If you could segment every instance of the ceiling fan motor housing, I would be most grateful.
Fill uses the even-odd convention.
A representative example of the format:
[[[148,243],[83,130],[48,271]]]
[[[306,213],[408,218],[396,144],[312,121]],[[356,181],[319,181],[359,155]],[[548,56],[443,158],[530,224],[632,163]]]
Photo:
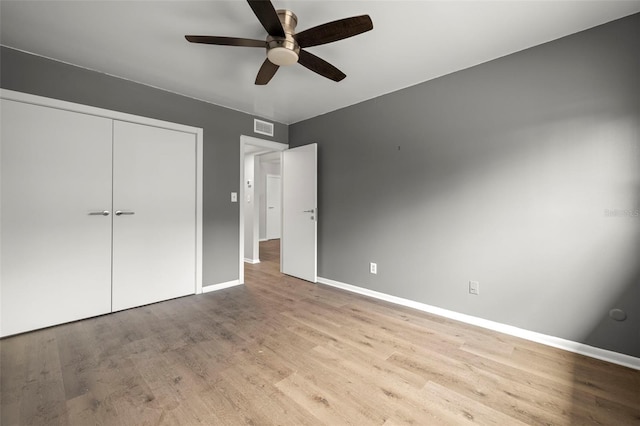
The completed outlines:
[[[276,37],[269,35],[266,40],[267,44],[267,56],[271,62],[279,66],[283,66],[295,64],[298,60],[300,48],[294,37],[295,31],[297,24],[297,16],[292,12],[288,10],[280,9],[277,13],[285,33],[285,37]]]

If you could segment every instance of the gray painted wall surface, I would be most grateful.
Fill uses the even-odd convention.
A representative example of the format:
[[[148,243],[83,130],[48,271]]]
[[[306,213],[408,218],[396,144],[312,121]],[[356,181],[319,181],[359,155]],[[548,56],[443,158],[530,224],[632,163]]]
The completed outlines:
[[[210,285],[238,279],[239,249],[239,204],[230,202],[230,193],[239,191],[240,134],[253,136],[253,116],[125,80],[2,47],[0,51],[0,87],[8,89],[98,107],[204,128],[203,161],[203,205],[203,285]],[[278,142],[288,143],[288,126],[276,122],[274,135]],[[262,139],[271,139],[260,134]]]
[[[289,146],[319,143],[319,276],[514,326],[640,357],[640,130],[640,14],[290,126]],[[607,315],[611,308],[625,309],[629,319],[623,322],[612,321]],[[480,281],[480,296],[468,294],[468,280]],[[368,274],[369,261],[378,263],[378,275]]]

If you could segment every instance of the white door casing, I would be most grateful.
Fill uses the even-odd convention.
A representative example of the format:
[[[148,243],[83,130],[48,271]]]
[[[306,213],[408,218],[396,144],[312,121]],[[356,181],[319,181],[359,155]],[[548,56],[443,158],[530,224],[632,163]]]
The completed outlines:
[[[282,230],[281,253],[281,266],[282,272],[311,282],[317,283],[317,145],[315,143],[286,150],[283,154],[282,171]]]
[[[282,203],[281,196],[281,177],[276,175],[267,175],[266,178],[266,227],[265,239],[277,239],[281,238],[281,211],[282,213],[281,204]]]
[[[196,141],[193,134],[132,123],[114,121],[113,234],[113,311],[119,310],[195,293],[196,238],[195,229],[196,194],[195,190],[196,168]]]
[[[112,147],[111,119],[1,99],[2,122],[0,139],[2,187],[1,192],[1,310],[0,335],[4,336],[111,312],[111,199]]]
[[[241,135],[240,140],[240,160],[239,191],[238,200],[245,200],[245,154],[250,146],[255,146],[263,148],[267,151],[281,152],[288,148],[287,144],[256,138],[251,136]],[[205,290],[210,292],[212,288],[225,288],[231,285],[244,284],[244,276],[245,226],[245,213],[244,202],[239,202],[239,249],[238,280],[231,281],[218,286],[210,286]],[[256,234],[256,242],[258,239]]]

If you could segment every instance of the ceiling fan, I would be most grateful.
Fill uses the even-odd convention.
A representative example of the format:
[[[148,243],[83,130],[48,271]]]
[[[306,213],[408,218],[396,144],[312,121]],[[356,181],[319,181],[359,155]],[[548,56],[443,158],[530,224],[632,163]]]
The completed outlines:
[[[269,0],[247,0],[254,13],[269,35],[265,41],[253,39],[231,37],[188,35],[184,36],[189,42],[219,45],[266,48],[267,56],[258,73],[255,81],[255,85],[266,85],[272,78],[280,67],[298,63],[311,70],[331,80],[340,81],[346,77],[344,73],[326,61],[302,49],[337,41],[357,35],[373,29],[372,21],[368,15],[356,16],[327,23],[296,33],[297,17],[294,13],[288,10],[276,10]]]

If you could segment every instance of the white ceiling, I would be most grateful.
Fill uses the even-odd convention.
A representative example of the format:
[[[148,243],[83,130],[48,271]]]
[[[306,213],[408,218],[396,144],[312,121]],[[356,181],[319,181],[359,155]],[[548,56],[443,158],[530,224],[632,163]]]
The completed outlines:
[[[329,21],[369,13],[374,23],[374,30],[352,38],[307,49],[346,72],[347,78],[339,83],[327,80],[299,65],[281,68],[268,86],[254,86],[255,76],[265,57],[264,49],[192,44],[183,39],[185,34],[230,36],[263,39],[267,35],[245,0],[209,1],[55,1],[0,0],[0,44],[149,85],[288,124],[293,123],[478,64],[640,11],[640,1],[580,1],[343,1],[273,0],[274,7],[293,10],[298,17],[298,32]]]

